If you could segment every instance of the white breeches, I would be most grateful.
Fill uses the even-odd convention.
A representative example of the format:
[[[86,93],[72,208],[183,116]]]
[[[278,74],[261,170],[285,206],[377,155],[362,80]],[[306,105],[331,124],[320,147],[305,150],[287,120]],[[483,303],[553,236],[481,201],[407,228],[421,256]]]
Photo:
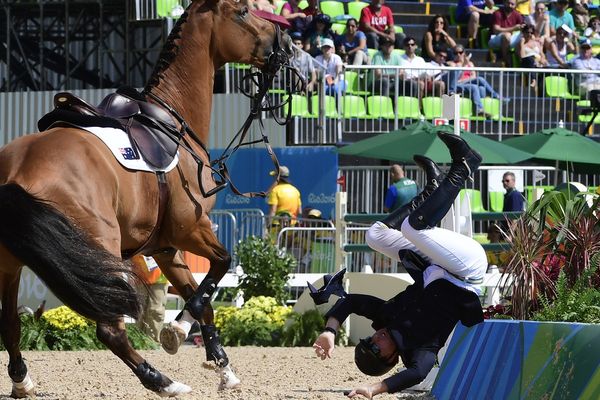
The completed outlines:
[[[414,251],[432,264],[436,264],[451,273],[461,278],[479,279],[483,277],[487,269],[487,257],[484,250],[480,244],[471,238],[452,231],[440,228],[417,230],[411,226],[406,218],[403,223],[400,231],[389,228],[381,222],[374,223],[366,233],[366,242],[371,248],[389,257],[394,260],[399,261],[398,251],[405,249]]]

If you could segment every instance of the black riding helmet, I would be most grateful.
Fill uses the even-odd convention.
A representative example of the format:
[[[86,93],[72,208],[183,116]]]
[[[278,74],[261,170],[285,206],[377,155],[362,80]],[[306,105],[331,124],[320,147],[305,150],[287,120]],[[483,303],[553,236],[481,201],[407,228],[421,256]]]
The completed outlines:
[[[377,345],[372,342],[372,337],[361,339],[359,343],[355,346],[355,363],[360,371],[365,374],[371,376],[379,376],[384,374],[391,370],[396,364],[396,362],[384,360],[379,357],[380,350]]]

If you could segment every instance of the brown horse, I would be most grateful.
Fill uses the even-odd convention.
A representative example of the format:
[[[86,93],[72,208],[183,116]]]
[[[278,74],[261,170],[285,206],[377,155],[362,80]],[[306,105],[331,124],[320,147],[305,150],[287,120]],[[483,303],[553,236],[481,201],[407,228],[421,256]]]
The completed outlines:
[[[230,265],[230,256],[214,235],[207,213],[214,204],[214,197],[204,195],[216,186],[209,165],[209,157],[204,147],[208,137],[215,70],[228,62],[241,62],[255,65],[262,71],[278,69],[270,63],[273,54],[290,54],[289,41],[273,24],[252,14],[245,0],[194,0],[181,17],[169,37],[145,91],[148,100],[178,121],[174,124],[182,133],[177,167],[159,178],[153,173],[127,170],[120,165],[107,147],[95,136],[81,129],[64,125],[18,138],[0,150],[0,286],[2,306],[0,333],[9,354],[8,373],[13,380],[13,397],[33,396],[35,389],[19,350],[20,322],[17,313],[17,298],[20,275],[23,265],[28,265],[66,305],[97,322],[97,337],[133,371],[145,387],[163,396],[175,396],[192,390],[187,386],[171,380],[150,365],[130,345],[124,328],[123,315],[138,316],[140,303],[133,287],[129,265],[123,262],[124,256],[142,252],[154,256],[164,274],[186,301],[186,312],[201,323],[208,359],[218,363],[218,367],[229,368],[226,355],[215,332],[210,296]],[[176,250],[188,251],[207,258],[212,268],[199,286]]]

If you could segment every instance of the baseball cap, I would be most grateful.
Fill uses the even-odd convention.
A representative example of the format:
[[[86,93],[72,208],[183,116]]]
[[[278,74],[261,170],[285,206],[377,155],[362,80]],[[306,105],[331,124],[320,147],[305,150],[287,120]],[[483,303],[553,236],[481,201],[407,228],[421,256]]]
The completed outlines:
[[[573,31],[567,24],[563,24],[557,29],[560,29],[564,30],[567,34],[571,35],[573,32]]]
[[[592,43],[590,39],[586,38],[580,42],[580,47],[592,47]]]
[[[320,210],[314,208],[309,211],[307,216],[310,218],[310,217],[315,218],[321,218],[322,214]]]
[[[332,48],[334,48],[334,44],[333,40],[329,38],[324,38],[322,42],[321,47],[328,46]]]
[[[279,169],[279,173],[280,177],[289,177],[290,172],[287,166],[280,166]],[[271,176],[275,176],[276,175],[276,171],[272,170],[270,173]]]

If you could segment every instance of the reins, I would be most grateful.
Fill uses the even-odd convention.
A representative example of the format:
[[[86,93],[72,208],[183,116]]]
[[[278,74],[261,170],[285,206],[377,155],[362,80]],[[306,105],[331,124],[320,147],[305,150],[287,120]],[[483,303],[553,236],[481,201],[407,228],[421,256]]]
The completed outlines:
[[[240,88],[240,92],[251,99],[250,112],[242,126],[231,140],[219,158],[211,161],[208,167],[215,178],[216,187],[206,191],[202,183],[202,171],[206,165],[191,147],[185,138],[186,134],[197,144],[202,148],[210,160],[209,151],[198,136],[179,113],[158,96],[151,92],[144,93],[168,111],[179,123],[181,128],[176,134],[173,129],[162,124],[167,135],[191,155],[198,164],[198,181],[201,192],[204,197],[210,197],[229,185],[234,193],[246,197],[264,197],[267,192],[240,192],[233,183],[226,164],[229,158],[241,147],[263,142],[277,173],[275,181],[271,187],[276,184],[279,177],[279,163],[275,154],[264,131],[264,125],[261,118],[257,118],[260,112],[269,112],[276,122],[280,125],[286,125],[291,120],[291,102],[292,94],[304,89],[304,80],[296,69],[289,65],[289,57],[281,45],[281,30],[276,24],[276,37],[273,44],[273,51],[268,57],[266,65],[262,70],[248,73],[243,77],[240,85],[250,81],[259,89],[254,94]],[[282,67],[289,78],[284,101],[279,104],[272,104],[270,98],[266,95],[272,86],[273,81]],[[245,141],[251,126],[255,119],[258,119],[261,137],[260,139]],[[274,112],[290,103],[285,118],[282,119]]]

